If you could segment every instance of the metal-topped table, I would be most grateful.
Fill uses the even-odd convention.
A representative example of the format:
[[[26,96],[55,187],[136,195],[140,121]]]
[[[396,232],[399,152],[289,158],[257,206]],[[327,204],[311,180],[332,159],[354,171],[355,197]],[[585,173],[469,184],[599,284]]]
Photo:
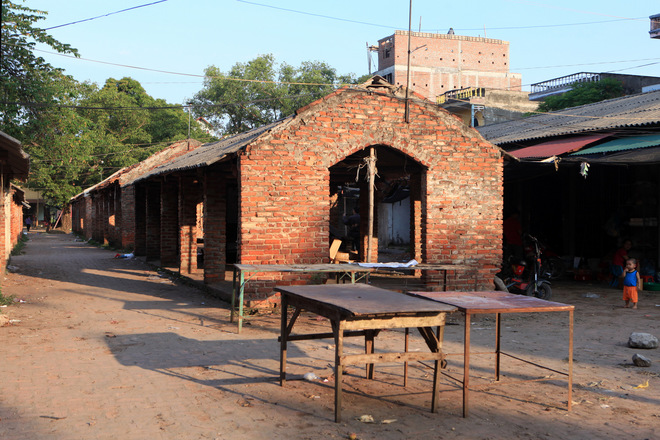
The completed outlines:
[[[259,273],[273,272],[288,273],[292,272],[305,273],[333,273],[338,275],[338,281],[342,279],[350,279],[350,283],[354,283],[374,270],[374,269],[351,264],[241,264],[234,264],[233,279],[230,322],[234,320],[237,285],[237,280],[239,281],[238,288],[238,331],[240,334],[242,327],[243,315],[244,291],[246,283],[250,281],[251,277]],[[246,273],[252,275],[245,278]]]
[[[504,355],[535,366],[549,370],[568,377],[568,397],[567,410],[571,411],[572,403],[573,338],[573,324],[574,306],[560,303],[543,300],[538,298],[518,295],[497,291],[483,291],[479,292],[408,292],[415,297],[430,299],[435,302],[454,306],[465,316],[464,350],[463,403],[463,416],[467,418],[469,409],[469,375],[470,353],[470,324],[472,315],[483,314],[496,314],[495,368],[496,381],[500,381],[500,356]],[[501,313],[531,313],[534,312],[569,312],[568,363],[568,372],[561,372],[514,356],[501,350]]]
[[[437,387],[440,371],[440,364],[444,357],[442,350],[443,333],[446,313],[456,311],[455,307],[363,284],[335,284],[333,285],[287,286],[276,286],[276,290],[280,292],[282,305],[280,347],[280,382],[283,387],[286,380],[286,365],[287,343],[291,341],[334,338],[335,344],[335,422],[341,422],[342,382],[343,367],[347,365],[367,364],[367,379],[373,379],[373,363],[403,361],[435,360],[431,410],[436,413],[437,399]],[[392,328],[409,328],[417,327],[431,352],[374,353],[374,340],[380,330]],[[317,314],[330,320],[332,332],[294,335],[290,333],[302,309]],[[344,355],[343,350],[343,338],[353,336],[365,336],[365,354]],[[295,308],[292,317],[288,318],[288,307]],[[433,327],[437,328],[434,334]]]

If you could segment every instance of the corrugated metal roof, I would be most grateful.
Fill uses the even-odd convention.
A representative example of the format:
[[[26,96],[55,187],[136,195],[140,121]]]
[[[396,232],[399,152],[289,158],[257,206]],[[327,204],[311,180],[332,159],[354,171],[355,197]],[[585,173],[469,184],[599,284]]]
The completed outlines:
[[[591,164],[623,165],[640,164],[647,165],[656,164],[660,164],[660,147],[650,147],[640,149],[620,151],[601,155],[582,155],[582,152],[578,152],[574,155],[565,156],[562,160],[564,162],[571,162],[575,163],[584,162]]]
[[[544,113],[514,121],[483,126],[478,128],[483,137],[492,143],[498,145],[566,135],[589,132],[605,131],[629,127],[638,127],[660,123],[660,91],[627,96],[549,113]]]
[[[517,150],[508,152],[513,156],[519,158],[546,158],[554,156],[558,156],[565,153],[575,151],[589,144],[598,141],[610,135],[608,134],[601,134],[597,135],[589,135],[575,136],[567,138],[545,142]]]
[[[594,154],[607,153],[653,147],[660,145],[660,134],[656,134],[654,135],[636,136],[617,139],[589,148],[570,154],[570,156],[580,155],[581,156]]]
[[[229,137],[213,143],[205,144],[193,151],[154,169],[134,181],[137,182],[159,175],[207,166],[211,165],[221,160],[228,155],[239,151],[264,133],[269,131],[293,118],[293,115],[270,124],[256,128],[246,132]]]

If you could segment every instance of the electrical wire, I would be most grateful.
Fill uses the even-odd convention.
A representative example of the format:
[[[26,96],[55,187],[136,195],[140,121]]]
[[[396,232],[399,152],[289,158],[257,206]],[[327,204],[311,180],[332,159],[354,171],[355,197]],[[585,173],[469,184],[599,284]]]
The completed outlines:
[[[237,0],[238,2],[252,5],[267,8],[304,15],[322,18],[331,20],[371,26],[392,29],[400,29],[400,26],[393,26],[367,22],[320,14],[286,8],[244,0]],[[557,27],[578,26],[608,23],[624,21],[635,21],[648,19],[646,17],[630,18],[620,17],[615,18],[617,19],[591,22],[571,23],[543,25],[518,26],[502,27],[489,27],[488,30],[515,30]],[[480,31],[484,28],[455,28],[454,31]],[[422,29],[421,32],[435,32],[437,28],[431,29]],[[593,14],[598,15],[602,15],[609,16],[604,14]],[[583,13],[586,11],[578,11]]]
[[[111,15],[117,14],[145,7],[154,5],[168,1],[169,0],[159,0],[151,3],[145,4],[140,5],[109,13],[98,16],[93,17],[72,22],[55,26],[49,27],[42,30],[46,31],[63,27],[81,23],[94,20],[101,18],[107,17]]]

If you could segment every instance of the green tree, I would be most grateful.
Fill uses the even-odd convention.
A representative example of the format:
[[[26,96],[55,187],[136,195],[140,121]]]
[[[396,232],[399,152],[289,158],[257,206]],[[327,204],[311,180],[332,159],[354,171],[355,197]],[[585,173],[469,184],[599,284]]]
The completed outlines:
[[[29,134],[31,120],[37,116],[38,108],[24,104],[29,103],[38,103],[47,104],[53,102],[54,91],[54,80],[62,76],[62,71],[52,66],[43,59],[34,54],[34,48],[37,43],[42,43],[61,53],[78,55],[77,50],[56,40],[45,31],[34,25],[45,18],[46,12],[31,9],[8,0],[2,0],[2,17],[0,53],[0,116],[3,131],[19,139]]]
[[[549,96],[539,106],[538,110],[542,112],[556,111],[563,109],[587,104],[624,96],[623,84],[618,80],[611,78],[605,78],[599,81],[595,82],[574,83],[571,90],[560,95]]]
[[[303,62],[298,68],[284,63],[279,67],[272,54],[259,56],[246,63],[237,63],[226,74],[213,65],[205,69],[205,80],[203,89],[191,100],[195,115],[203,117],[222,130],[223,134],[235,134],[276,121],[291,114],[297,109],[324,96],[342,84],[354,84],[357,80],[351,75],[338,75],[335,69],[322,62]]]

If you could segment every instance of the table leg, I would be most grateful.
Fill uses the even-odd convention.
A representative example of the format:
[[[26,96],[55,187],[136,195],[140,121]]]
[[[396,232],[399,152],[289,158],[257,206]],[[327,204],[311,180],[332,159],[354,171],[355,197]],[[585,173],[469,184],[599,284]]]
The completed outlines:
[[[404,352],[408,354],[409,348],[409,328],[405,328],[404,345]],[[407,387],[408,371],[408,361],[404,362],[404,387]]]
[[[335,416],[335,422],[341,422],[342,392],[343,370],[343,366],[341,362],[341,357],[343,354],[343,338],[344,330],[342,321],[333,321],[332,324],[335,340]]]
[[[463,391],[463,416],[464,418],[468,417],[469,407],[469,372],[470,350],[470,335],[471,317],[469,313],[465,312],[465,319],[464,342],[464,368]]]
[[[568,365],[568,397],[567,410],[571,412],[572,406],[572,396],[573,374],[573,353],[574,319],[574,314],[573,310],[569,310],[569,342]]]
[[[441,365],[441,359],[436,359],[434,363],[434,369],[433,386],[431,408],[432,413],[437,413],[438,389],[438,385],[440,373]],[[441,352],[443,334],[444,332],[444,327],[438,326],[436,332],[437,346],[435,352],[437,353]]]
[[[495,372],[496,380],[499,381],[500,379],[500,372],[501,350],[501,313],[496,313],[496,330],[495,353]]]
[[[238,333],[240,333],[242,329],[243,320],[243,316],[244,290],[245,284],[244,275],[243,271],[240,271],[239,282],[240,282],[239,289],[239,295],[238,302],[239,300],[238,309]]]
[[[232,293],[231,302],[230,322],[233,322],[234,318],[235,310],[236,288],[237,272],[237,268],[235,267],[234,266],[233,275]]]
[[[365,330],[365,354],[373,354],[375,351],[374,341],[375,337],[375,332],[372,330]],[[372,363],[370,364],[366,364],[366,379],[373,379],[374,375],[374,364]]]
[[[288,324],[287,320],[288,314],[288,301],[285,295],[281,295],[281,318],[280,361],[280,385],[284,386],[286,379],[286,368],[287,346],[288,331],[287,330]]]

